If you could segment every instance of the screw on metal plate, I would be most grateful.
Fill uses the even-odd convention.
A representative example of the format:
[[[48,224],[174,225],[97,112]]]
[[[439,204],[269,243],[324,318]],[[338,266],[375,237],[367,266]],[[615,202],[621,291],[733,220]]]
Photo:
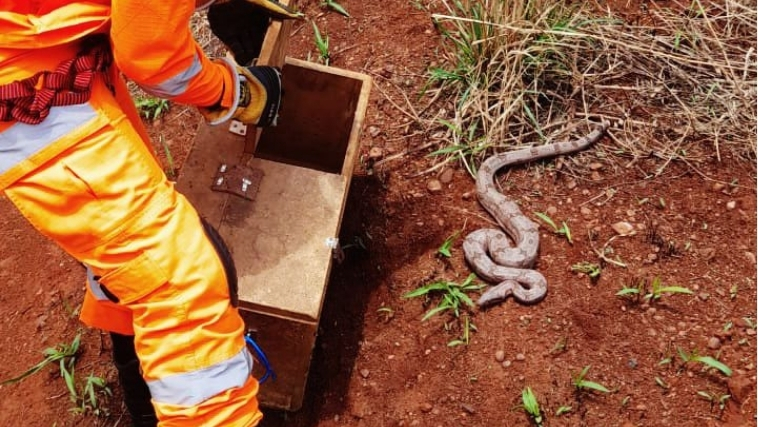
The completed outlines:
[[[263,175],[263,171],[258,169],[254,169],[247,166],[221,164],[216,172],[211,189],[215,191],[224,192],[237,195],[248,200],[253,200],[257,194]]]
[[[243,123],[236,120],[232,120],[230,124],[229,129],[230,132],[241,136],[245,136],[247,133],[247,125],[243,124]]]

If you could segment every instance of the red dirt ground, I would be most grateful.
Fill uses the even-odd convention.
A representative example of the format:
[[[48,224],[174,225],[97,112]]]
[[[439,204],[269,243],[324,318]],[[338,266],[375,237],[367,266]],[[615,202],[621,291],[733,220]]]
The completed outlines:
[[[354,16],[349,20],[321,8],[316,1],[301,2],[302,10],[330,33],[333,66],[369,73],[375,80],[363,138],[363,156],[352,183],[340,238],[345,243],[360,238],[367,249],[349,248],[345,261],[333,268],[303,409],[295,414],[267,410],[263,426],[533,426],[520,407],[522,389],[531,386],[544,412],[546,426],[756,426],[756,330],[756,258],[756,166],[728,156],[695,163],[696,169],[672,162],[659,177],[648,178],[660,162],[646,159],[629,169],[593,155],[593,149],[565,160],[597,171],[589,177],[547,162],[506,172],[501,188],[521,204],[523,212],[545,212],[570,226],[574,244],[542,227],[538,268],[550,283],[547,299],[531,307],[509,301],[471,315],[477,329],[468,346],[447,347],[461,330],[446,331],[442,316],[420,321],[428,307],[419,299],[403,299],[405,293],[438,279],[460,282],[470,274],[461,253],[462,235],[493,222],[477,203],[471,178],[458,165],[419,176],[432,163],[421,153],[390,157],[427,142],[393,104],[405,105],[396,88],[417,94],[439,41],[427,13],[406,1],[367,2],[343,0],[341,4]],[[43,350],[83,334],[76,372],[80,379],[91,373],[107,378],[116,390],[107,336],[80,326],[75,316],[83,294],[83,271],[80,265],[35,233],[5,199],[0,197],[0,280],[6,283],[0,299],[1,380],[13,377],[41,360]],[[63,379],[49,367],[18,384],[0,386],[0,426],[123,426],[129,424],[117,397],[105,401],[110,417],[74,416]],[[153,137],[163,136],[179,168],[189,150],[199,116],[190,110],[176,106],[157,123],[148,124]],[[665,296],[653,304],[622,299],[614,294],[624,286],[658,277],[666,284],[690,288],[695,294]],[[570,270],[581,261],[600,262],[594,250],[607,244],[628,268],[605,263],[598,281]],[[731,379],[695,363],[682,364],[676,348],[716,357],[734,371]],[[294,26],[289,54],[301,58],[315,57],[310,23]],[[588,379],[605,385],[612,393],[576,393],[571,377],[589,365]],[[384,164],[369,174],[366,166],[370,148],[381,148]],[[610,225],[624,220],[635,226],[636,234],[618,238]],[[731,394],[723,411],[697,394],[702,391],[717,396]],[[457,231],[450,259],[438,257],[436,248]],[[431,179],[441,180],[442,190],[431,192],[427,187]],[[554,415],[561,406],[571,406],[569,413]],[[624,7],[632,17],[638,10]],[[607,138],[600,144],[613,147]]]

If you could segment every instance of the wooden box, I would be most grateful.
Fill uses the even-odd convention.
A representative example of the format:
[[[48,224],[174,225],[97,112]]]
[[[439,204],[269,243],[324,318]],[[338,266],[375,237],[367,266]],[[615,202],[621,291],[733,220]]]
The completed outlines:
[[[265,129],[259,134],[250,126],[246,137],[229,132],[228,124],[213,128],[202,123],[177,185],[210,223],[216,226],[230,248],[236,263],[239,283],[240,311],[255,339],[265,352],[277,376],[275,381],[268,381],[261,385],[260,401],[265,406],[295,411],[301,407],[326,287],[332,262],[331,245],[338,236],[346,198],[359,147],[359,139],[372,80],[366,75],[287,58],[282,69],[285,95],[278,126]],[[255,197],[251,200],[232,194],[210,190],[221,166],[244,165],[262,174]],[[259,365],[254,373],[259,379],[263,373]]]

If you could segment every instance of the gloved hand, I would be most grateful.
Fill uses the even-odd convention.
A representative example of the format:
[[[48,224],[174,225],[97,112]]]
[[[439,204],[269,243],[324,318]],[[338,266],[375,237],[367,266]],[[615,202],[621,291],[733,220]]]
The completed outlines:
[[[298,18],[303,16],[275,0],[210,0],[207,17],[211,30],[229,49],[238,63],[244,65],[249,65],[259,54],[270,18],[281,19],[289,19]],[[208,6],[208,2],[201,7]]]
[[[226,66],[233,70],[235,78],[235,83],[232,88],[227,88],[223,90],[235,90],[233,105],[226,109],[220,105],[198,109],[213,126],[231,119],[235,119],[245,124],[252,124],[259,127],[275,126],[277,120],[282,98],[281,73],[278,68],[267,66],[256,66],[246,67],[240,66],[227,59],[220,59]]]

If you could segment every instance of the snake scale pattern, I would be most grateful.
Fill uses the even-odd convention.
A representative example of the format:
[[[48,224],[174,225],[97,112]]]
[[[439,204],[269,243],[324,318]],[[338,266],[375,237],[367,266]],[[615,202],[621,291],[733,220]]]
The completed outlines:
[[[577,140],[561,142],[493,155],[485,160],[478,170],[476,181],[477,196],[480,203],[496,220],[502,229],[480,229],[468,234],[463,243],[464,256],[471,267],[480,277],[488,282],[497,284],[483,293],[477,302],[481,308],[501,301],[512,295],[518,301],[525,304],[533,304],[542,300],[547,292],[547,282],[543,275],[532,268],[537,258],[539,243],[538,226],[521,212],[517,204],[498,191],[494,180],[496,172],[503,167],[526,163],[537,160],[581,151],[599,140],[608,129],[610,123],[604,122],[589,134]]]

